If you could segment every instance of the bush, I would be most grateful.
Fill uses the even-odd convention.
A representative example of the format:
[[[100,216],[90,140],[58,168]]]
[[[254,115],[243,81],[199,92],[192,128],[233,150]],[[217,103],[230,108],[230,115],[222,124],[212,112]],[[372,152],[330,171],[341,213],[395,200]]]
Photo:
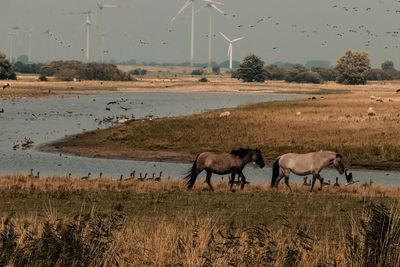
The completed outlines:
[[[315,68],[311,68],[311,71],[316,72],[319,74],[323,81],[334,81],[336,80],[336,76],[334,70],[330,68],[317,67]]]
[[[389,73],[389,72],[379,69],[371,69],[367,76],[367,80],[381,81],[384,80],[391,80],[392,78],[392,77]]]
[[[123,72],[116,67],[117,66],[112,64],[92,63],[84,63],[77,61],[54,61],[49,64],[42,67],[40,73],[43,76],[54,76],[62,80],[70,80],[76,78],[82,80],[97,80],[120,81],[127,81],[132,80],[129,74]]]
[[[16,80],[16,74],[13,68],[11,63],[6,59],[6,55],[0,53],[0,79],[7,79]]]
[[[273,65],[273,64],[265,67],[266,77],[267,79],[272,80],[285,80],[286,76],[288,75],[288,71],[284,68],[280,68],[276,65]]]
[[[197,70],[193,70],[191,73],[191,75],[193,75],[200,76],[204,74],[204,71],[201,69],[195,69]]]
[[[40,80],[38,81],[48,81],[47,77],[44,75],[40,75],[38,79]]]
[[[44,65],[40,63],[36,64],[35,63],[31,64],[26,64],[19,61],[14,64],[14,69],[16,72],[23,73],[40,73],[40,71],[43,66]]]
[[[267,77],[266,72],[264,69],[264,61],[263,61],[258,57],[253,54],[245,57],[243,61],[240,65],[239,69],[232,73],[232,77],[235,78],[243,80],[245,82],[264,82],[266,78]]]
[[[143,76],[147,74],[147,70],[146,69],[142,69],[139,68],[132,70],[130,72],[131,75],[138,75]]]
[[[220,75],[221,74],[220,67],[219,66],[216,66],[212,67],[212,73],[215,75]]]
[[[370,66],[370,61],[367,52],[350,51],[352,50],[348,51],[339,59],[335,68],[336,78],[336,82],[343,84],[366,84],[367,80],[367,76],[371,69]]]

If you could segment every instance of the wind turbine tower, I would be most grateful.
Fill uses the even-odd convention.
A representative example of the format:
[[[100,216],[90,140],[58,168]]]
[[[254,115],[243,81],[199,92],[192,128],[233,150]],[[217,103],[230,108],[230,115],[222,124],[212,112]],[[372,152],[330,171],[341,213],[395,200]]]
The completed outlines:
[[[245,38],[246,37],[235,38],[237,39],[231,40],[225,35],[221,32],[220,31],[221,36],[229,42],[228,52],[229,64],[229,69],[232,69],[233,53],[233,43],[234,43]]]
[[[208,67],[211,68],[212,60],[212,40],[213,34],[212,19],[212,15],[213,9],[217,11],[223,15],[225,16],[228,15],[216,6],[218,5],[222,5],[222,3],[218,2],[215,0],[203,0],[208,3],[204,6],[209,8],[209,29],[208,40],[209,44],[208,59]]]
[[[86,20],[84,24],[84,25],[86,28],[86,56],[85,59],[87,64],[90,60],[90,31],[92,23],[91,16],[91,10],[88,11],[84,12],[81,14],[86,14]]]
[[[191,38],[190,57],[190,66],[193,67],[194,61],[194,37],[195,19],[195,6],[194,4],[195,0],[188,0],[177,13],[171,20],[172,23],[187,7],[191,5]]]
[[[104,60],[104,49],[105,37],[106,31],[104,31],[103,18],[103,10],[106,8],[119,8],[122,6],[116,5],[102,4],[100,1],[96,0],[98,9],[99,9],[99,29],[101,36],[101,46],[99,50],[100,54],[101,61],[103,64]]]

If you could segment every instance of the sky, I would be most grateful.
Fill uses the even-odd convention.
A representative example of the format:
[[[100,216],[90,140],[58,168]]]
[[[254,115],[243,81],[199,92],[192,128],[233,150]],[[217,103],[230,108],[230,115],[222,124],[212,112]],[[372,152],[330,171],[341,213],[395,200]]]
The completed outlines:
[[[260,57],[268,64],[278,61],[304,64],[310,60],[329,60],[333,66],[337,59],[349,49],[369,52],[372,66],[377,68],[386,59],[394,60],[395,66],[400,68],[400,2],[395,0],[218,0],[224,3],[220,7],[229,17],[213,11],[213,60],[219,62],[227,60],[228,42],[217,33],[222,32],[232,39],[244,36],[244,39],[234,44],[233,59],[241,61],[246,55],[254,53]],[[101,0],[101,4],[113,4],[121,7],[104,9],[103,14],[103,27],[99,27],[100,21],[99,11],[95,0],[0,0],[0,51],[9,55],[10,51],[10,38],[12,38],[17,56],[28,53],[28,35],[32,31],[32,62],[45,62],[49,54],[51,59],[71,59],[84,60],[86,39],[84,23],[87,17],[80,13],[92,9],[91,60],[100,60],[101,31],[105,32],[105,59],[121,61],[133,58],[138,61],[175,62],[189,61],[190,45],[190,7],[171,24],[171,20],[186,0]],[[208,62],[208,22],[209,10],[204,7],[204,0],[195,0],[196,11],[195,44],[195,62]],[[49,29],[52,34],[49,42],[47,36],[44,32]],[[17,35],[13,35],[15,25],[20,28]]]

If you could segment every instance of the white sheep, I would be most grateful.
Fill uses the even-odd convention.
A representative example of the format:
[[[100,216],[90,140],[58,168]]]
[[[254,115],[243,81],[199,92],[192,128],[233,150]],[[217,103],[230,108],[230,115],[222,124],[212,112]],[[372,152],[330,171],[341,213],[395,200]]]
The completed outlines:
[[[369,107],[368,110],[368,116],[376,116],[377,114],[375,110],[371,107]]]

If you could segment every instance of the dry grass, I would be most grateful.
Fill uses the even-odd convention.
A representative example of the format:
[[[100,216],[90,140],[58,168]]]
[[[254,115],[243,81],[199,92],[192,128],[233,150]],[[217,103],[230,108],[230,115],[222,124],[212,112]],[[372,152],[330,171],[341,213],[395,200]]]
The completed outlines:
[[[35,179],[19,175],[0,177],[0,261],[7,259],[11,265],[20,266],[27,262],[31,265],[51,266],[107,264],[125,266],[311,266],[342,266],[351,263],[361,267],[362,258],[348,258],[349,238],[365,238],[366,234],[359,228],[366,225],[375,232],[378,224],[370,224],[363,212],[372,203],[382,203],[396,210],[400,188],[377,186],[334,188],[324,188],[322,192],[308,194],[308,187],[294,186],[294,192],[290,193],[283,189],[276,193],[263,185],[248,186],[244,191],[230,192],[226,184],[220,183],[216,185],[216,192],[208,192],[205,185],[197,185],[194,191],[187,192],[182,182],[169,181],[161,182],[120,181],[101,179],[85,181],[60,177]],[[367,223],[359,224],[360,217]],[[382,236],[386,239],[395,240],[390,236]],[[397,236],[392,230],[389,234]],[[352,224],[348,225],[350,217]]]

